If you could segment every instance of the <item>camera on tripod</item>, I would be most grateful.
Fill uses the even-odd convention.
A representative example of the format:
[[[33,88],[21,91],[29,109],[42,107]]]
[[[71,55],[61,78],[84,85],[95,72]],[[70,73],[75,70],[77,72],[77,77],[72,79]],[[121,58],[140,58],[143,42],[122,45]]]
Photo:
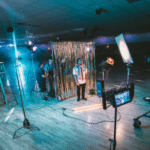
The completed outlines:
[[[131,102],[134,96],[134,83],[130,83],[132,84],[128,84],[124,87],[118,89],[114,88],[111,89],[106,91],[103,90],[102,93],[102,97],[103,109],[106,110],[108,106],[108,105],[112,105],[115,108],[121,106],[130,102]]]

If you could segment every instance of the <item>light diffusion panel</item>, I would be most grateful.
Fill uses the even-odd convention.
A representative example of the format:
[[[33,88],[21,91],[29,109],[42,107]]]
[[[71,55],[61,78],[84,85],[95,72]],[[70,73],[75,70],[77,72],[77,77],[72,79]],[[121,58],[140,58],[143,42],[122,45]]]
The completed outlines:
[[[134,63],[132,57],[130,53],[127,45],[124,38],[123,34],[118,35],[120,36],[115,37],[116,42],[119,48],[120,53],[122,57],[124,63],[129,63],[127,64]]]

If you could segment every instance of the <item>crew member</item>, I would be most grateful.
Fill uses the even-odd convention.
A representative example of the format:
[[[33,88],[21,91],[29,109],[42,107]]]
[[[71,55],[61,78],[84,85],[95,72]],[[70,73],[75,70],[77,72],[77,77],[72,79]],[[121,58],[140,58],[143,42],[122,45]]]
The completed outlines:
[[[42,92],[43,100],[47,100],[48,99],[45,95],[44,93],[46,92],[46,79],[47,75],[45,75],[45,72],[43,66],[44,66],[42,62],[41,62],[37,70],[36,71],[36,75],[37,81],[39,85],[40,91]]]
[[[54,85],[53,87],[54,80],[54,76],[53,72],[54,68],[53,64],[53,60],[50,58],[48,61],[48,65],[47,63],[45,68],[48,76],[48,79],[51,89],[49,92],[51,93],[55,93],[54,90]]]

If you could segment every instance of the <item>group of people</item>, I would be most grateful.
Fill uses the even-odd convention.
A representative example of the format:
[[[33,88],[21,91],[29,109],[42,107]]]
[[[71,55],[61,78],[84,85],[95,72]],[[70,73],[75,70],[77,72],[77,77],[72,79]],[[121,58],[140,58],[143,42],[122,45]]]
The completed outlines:
[[[54,68],[52,59],[49,59],[47,65],[46,63],[45,67],[43,62],[40,62],[38,69],[36,71],[36,76],[37,80],[40,90],[42,93],[43,100],[48,100],[48,98],[45,94],[46,90],[46,79],[47,77],[51,88],[50,93],[55,93],[54,87],[53,82],[54,84],[54,77],[53,72]]]
[[[49,59],[47,64],[44,66],[43,62],[41,62],[36,72],[37,81],[39,86],[42,93],[42,99],[44,100],[48,100],[48,98],[45,94],[46,90],[46,79],[47,77],[49,82],[51,89],[50,93],[51,92],[55,93],[54,87],[53,83],[54,85],[54,71],[53,60],[51,59]],[[77,101],[79,102],[81,100],[80,97],[80,88],[82,88],[82,99],[84,100],[88,100],[85,97],[85,91],[87,76],[87,69],[85,65],[84,66],[82,58],[78,58],[77,61],[77,65],[73,68],[72,72],[74,76],[75,81],[77,88]]]

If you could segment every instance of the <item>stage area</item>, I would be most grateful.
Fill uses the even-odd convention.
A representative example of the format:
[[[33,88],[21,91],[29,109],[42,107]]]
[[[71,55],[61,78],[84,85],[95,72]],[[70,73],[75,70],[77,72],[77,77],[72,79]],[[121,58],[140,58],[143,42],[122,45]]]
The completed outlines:
[[[9,114],[6,105],[5,106],[1,100],[0,103],[0,150],[47,150],[52,149],[57,150],[61,149],[68,150],[107,150],[111,147],[108,139],[113,138],[114,122],[108,122],[110,121],[114,121],[114,108],[110,107],[106,110],[101,107],[102,101],[95,95],[87,95],[88,101],[83,101],[77,102],[76,97],[71,98],[64,101],[59,101],[54,98],[49,98],[48,101],[42,101],[40,94],[34,91],[30,94],[25,94],[26,97],[24,101],[27,119],[31,122],[30,123],[38,127],[41,131],[35,130],[30,131],[26,129],[21,129],[17,131],[15,139],[13,139],[14,132],[18,129],[23,126],[23,121],[24,119],[20,102],[18,105],[13,102],[14,98],[12,94],[6,91],[7,98],[10,103],[10,109],[15,108],[9,119],[4,123],[5,119]],[[119,121],[117,123],[117,150],[150,150],[150,117],[144,117],[139,120],[142,122],[140,130],[133,127],[133,119],[147,112],[150,108],[150,104],[144,101],[142,97],[149,96],[150,86],[149,71],[149,67],[145,68],[141,67],[135,67],[133,66],[131,70],[130,81],[134,81],[135,85],[135,96],[132,102],[122,106],[118,108],[118,117]],[[115,69],[115,68],[109,72],[109,78],[105,78],[105,89],[109,89],[113,87],[118,87],[122,82],[126,80],[126,66]],[[75,112],[74,113],[73,109],[78,109],[89,106],[90,107],[94,105],[99,105],[92,110],[87,110]],[[19,94],[15,96],[20,101]],[[94,123],[96,124],[89,124]]]
[[[49,98],[49,101],[42,101],[39,94],[33,92],[31,96],[25,104],[26,115],[30,123],[38,127],[40,131],[36,130],[32,130],[22,129],[17,131],[15,139],[13,139],[13,134],[18,128],[22,127],[24,118],[23,115],[22,110],[20,106],[14,106],[15,109],[6,123],[4,123],[6,117],[8,113],[6,106],[1,104],[0,111],[0,150],[41,150],[57,149],[74,150],[104,150],[108,150],[110,146],[108,139],[113,138],[114,124],[113,122],[108,122],[114,120],[114,108],[110,107],[105,111],[99,104],[102,104],[100,99],[96,96],[92,96],[88,95],[88,100],[86,101],[81,100],[80,102],[76,102],[76,97],[62,101],[58,101],[54,98]],[[140,81],[137,81],[137,84],[135,88],[135,97],[132,102],[128,104],[118,108],[117,136],[117,150],[130,150],[128,149],[137,150],[150,150],[150,118],[145,118],[140,119],[142,123],[141,129],[135,129],[133,126],[133,118],[134,118],[148,111],[149,111],[149,106],[146,102],[142,100],[143,92],[141,96],[140,93],[142,90]],[[87,110],[75,112],[74,113],[73,109],[81,108],[89,106],[98,105],[98,107],[92,110]],[[106,84],[106,88],[110,88],[112,83]],[[96,124],[89,124],[94,123]]]

